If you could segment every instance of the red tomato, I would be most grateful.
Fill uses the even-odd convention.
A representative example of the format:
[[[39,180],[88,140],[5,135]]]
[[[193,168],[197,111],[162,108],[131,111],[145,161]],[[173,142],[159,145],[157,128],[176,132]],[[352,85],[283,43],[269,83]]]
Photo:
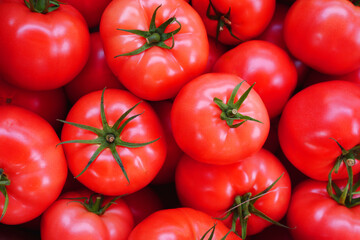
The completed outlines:
[[[69,192],[63,195],[46,210],[41,219],[41,240],[58,240],[62,239],[73,240],[81,239],[96,240],[126,240],[128,237],[134,225],[132,213],[126,204],[121,198],[117,200],[106,209],[106,205],[115,198],[109,197],[91,196],[90,192]],[[70,198],[87,198],[85,199],[72,199]],[[85,202],[87,206],[82,205]]]
[[[163,204],[160,198],[157,194],[153,189],[149,187],[146,187],[138,191],[128,195],[125,195],[125,196],[121,198],[125,201],[133,215],[135,226],[148,216],[153,213],[159,210],[164,208]]]
[[[90,140],[93,144],[75,143],[70,143],[64,144],[64,149],[70,170],[77,179],[88,188],[95,192],[107,195],[120,195],[134,192],[141,189],[151,182],[158,172],[163,164],[166,156],[166,145],[162,128],[159,120],[156,114],[149,104],[144,102],[127,91],[115,89],[110,89],[105,91],[104,98],[104,103],[100,104],[103,96],[101,91],[92,92],[84,96],[77,101],[69,111],[66,121],[90,126],[90,129],[85,129],[79,128],[70,124],[65,124],[63,128],[61,137],[63,142],[79,139],[86,142]],[[134,106],[140,102],[128,115],[122,115]],[[125,117],[121,122],[121,126],[115,124],[120,117]],[[135,144],[141,144],[143,143],[150,143],[144,146],[132,146]],[[98,134],[92,131],[95,127]],[[103,112],[105,118],[100,117]],[[85,170],[88,164],[91,165]],[[100,106],[104,106],[102,111]],[[107,124],[103,124],[106,120]]]
[[[311,180],[309,180],[302,183],[295,188],[292,197],[287,216],[287,222],[291,228],[291,232],[294,240],[314,239],[319,240],[358,239],[360,238],[360,231],[358,227],[360,223],[360,206],[357,206],[350,208],[339,204],[331,198],[329,196],[326,189],[327,183]]]
[[[209,36],[208,38],[209,44],[209,55],[207,64],[206,69],[204,72],[204,73],[208,73],[212,72],[213,65],[215,64],[219,57],[229,50],[229,47],[215,40],[217,39],[214,38]]]
[[[99,26],[101,17],[103,12],[106,7],[111,1],[112,0],[63,0],[61,2],[70,4],[76,8],[83,16],[85,19],[87,23],[89,28],[94,28]]]
[[[81,15],[76,9],[69,5],[61,4],[59,8],[45,14],[30,11],[23,1],[13,0],[0,0],[0,20],[2,24],[0,31],[0,50],[1,54],[0,63],[0,72],[3,77],[3,79],[14,85],[31,90],[48,90],[58,88],[69,82],[79,73],[86,63],[89,53],[89,32],[86,23]]]
[[[99,32],[94,32],[90,34],[90,54],[87,62],[85,66],[79,74],[70,82],[65,86],[65,90],[70,101],[73,104],[81,97],[90,92],[104,89],[104,87],[111,88],[123,89],[123,87],[114,74],[113,74],[108,65],[105,58],[104,51]]]
[[[279,126],[279,139],[282,150],[290,162],[307,176],[317,180],[328,180],[328,175],[335,164],[338,157],[342,155],[341,148],[337,145],[336,141],[347,150],[349,150],[360,143],[360,113],[358,109],[360,105],[360,87],[354,83],[343,81],[330,81],[316,84],[304,89],[291,98],[285,107],[280,119]],[[344,163],[340,167],[338,174],[333,173],[333,179],[347,178],[347,173]],[[360,171],[360,165],[357,160],[353,167],[354,175]]]
[[[167,148],[167,153],[165,161],[161,169],[152,182],[154,184],[163,184],[170,183],[174,181],[175,169],[178,162],[180,158],[183,154],[182,150],[179,147],[174,139],[171,124],[170,114],[172,107],[172,101],[158,101],[156,102],[152,102],[150,103],[158,115],[164,130],[166,140]]]
[[[56,146],[60,141],[54,130],[47,121],[36,114],[20,107],[10,106],[0,106],[1,117],[0,120],[0,169],[2,170],[0,188],[2,191],[6,189],[9,200],[7,210],[1,222],[7,224],[20,224],[31,220],[37,217],[57,199],[65,183],[67,172],[66,160],[61,146]],[[5,200],[3,192],[0,195],[0,212],[3,212]],[[11,181],[9,185],[4,184],[7,180]]]
[[[0,79],[0,105],[13,105],[17,106],[22,107],[38,114],[50,123],[59,134],[63,124],[55,119],[62,119],[66,116],[68,109],[67,97],[66,97],[64,89],[60,88],[52,90],[40,91],[33,91],[24,89],[11,85],[4,81]]]
[[[297,58],[312,68],[320,72],[331,74],[344,74],[352,71],[360,67],[360,41],[357,40],[360,33],[360,13],[359,8],[350,1],[344,0],[297,0],[291,7],[288,12],[284,25],[284,33],[285,41],[291,53]]]
[[[202,212],[189,208],[176,208],[172,209],[161,210],[152,214],[135,227],[131,233],[128,240],[170,239],[184,240],[195,239],[199,239],[205,235],[205,233],[215,225],[215,231],[212,239],[220,239],[226,235],[230,230],[220,222],[212,218],[208,215]],[[240,240],[240,238],[233,233],[230,233],[225,240]],[[205,239],[210,239],[210,231],[205,237]]]
[[[264,143],[268,135],[269,129],[269,118],[263,102],[255,91],[250,91],[245,101],[239,107],[234,107],[234,103],[243,100],[239,98],[246,92],[250,90],[250,86],[238,76],[230,74],[214,73],[207,73],[191,81],[179,92],[174,101],[171,113],[171,123],[175,140],[179,146],[186,154],[199,161],[216,164],[227,164],[236,162],[260,150]],[[224,103],[230,102],[226,111],[221,109],[214,100],[216,98]],[[235,119],[242,115],[246,115],[261,122]],[[233,96],[235,87],[241,83],[243,84]],[[242,124],[235,128],[236,124]],[[237,112],[234,116],[233,111]],[[233,98],[231,102],[231,95]]]
[[[133,93],[141,98],[149,100],[164,100],[174,97],[184,84],[205,71],[207,62],[209,49],[205,27],[196,11],[187,3],[182,0],[148,0],[144,1],[132,0],[120,0],[118,1],[112,1],[104,11],[100,25],[100,33],[104,44],[104,48],[107,61],[110,67],[123,85]],[[167,26],[164,33],[169,33],[173,31],[178,32],[167,39],[161,37],[159,42],[146,43],[146,38],[123,30],[130,30],[153,31],[153,28],[149,29],[150,21],[157,7],[159,7],[157,11],[154,24],[158,27],[174,16],[177,20]],[[128,53],[139,48],[144,45],[150,48],[138,54],[130,56],[119,56],[119,55]],[[174,46],[170,50],[163,45]]]
[[[292,61],[288,55],[284,50],[273,44],[265,41],[257,40],[252,40],[241,44],[222,55],[215,64],[213,70],[215,72],[233,73],[239,76],[250,84],[256,83],[254,87],[255,91],[260,95],[268,111],[270,118],[278,116],[295,89],[297,82],[297,74],[296,69]]]
[[[213,37],[218,38],[219,41],[225,44],[234,45],[238,44],[242,41],[245,41],[253,38],[261,34],[265,29],[272,17],[275,9],[276,0],[244,0],[240,1],[236,0],[211,0],[211,6],[209,0],[192,0],[192,5],[197,12],[199,13],[205,24],[208,34]],[[210,7],[210,15],[206,13]],[[231,29],[232,35],[229,30],[229,29]]]
[[[176,188],[181,203],[185,206],[200,210],[214,217],[224,217],[227,213],[235,204],[239,204],[236,198],[241,196],[244,203],[246,194],[251,193],[250,198],[262,192],[278,179],[283,174],[284,174],[268,193],[257,199],[253,206],[257,209],[265,214],[273,220],[278,221],[283,218],[287,210],[290,199],[291,191],[291,184],[289,176],[286,170],[279,160],[272,154],[268,151],[263,149],[238,163],[220,166],[210,164],[202,163],[193,159],[186,155],[180,160],[176,170]],[[248,219],[247,226],[247,235],[252,235],[258,233],[271,224],[271,223],[257,216],[250,210],[251,215],[243,217]],[[234,208],[230,216],[223,222],[230,228],[232,225],[232,218],[234,217],[236,221],[236,230],[238,234],[242,235],[242,231],[239,218],[232,215],[242,208],[245,212],[245,204],[244,207]]]

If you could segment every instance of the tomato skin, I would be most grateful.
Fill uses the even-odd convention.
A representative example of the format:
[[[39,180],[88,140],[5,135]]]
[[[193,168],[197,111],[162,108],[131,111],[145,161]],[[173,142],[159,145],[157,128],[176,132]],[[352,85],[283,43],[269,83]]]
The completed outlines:
[[[341,155],[341,149],[332,138],[339,142],[344,148],[348,150],[360,143],[360,134],[358,126],[360,126],[360,114],[357,107],[360,106],[360,87],[354,83],[343,81],[329,81],[327,82],[319,83],[306,88],[299,92],[291,98],[285,107],[280,119],[278,134],[281,148],[288,159],[292,164],[309,177],[318,180],[328,180],[328,175],[335,164],[337,157]],[[333,179],[347,178],[347,172],[345,167],[342,163],[338,174],[333,173]],[[353,167],[354,175],[360,171],[360,165],[357,160]]]
[[[27,222],[39,216],[59,196],[66,179],[67,173],[67,168],[66,161],[63,150],[61,146],[56,146],[60,141],[54,130],[48,122],[36,114],[28,110],[14,106],[0,106],[1,117],[0,122],[0,168],[4,170],[4,173],[10,181],[10,185],[6,187],[9,198],[9,203],[7,211],[1,223],[13,225]],[[4,196],[0,193],[0,211],[2,212],[4,204]]]
[[[215,64],[213,68],[213,72],[221,72],[235,74],[239,76],[251,84],[255,83],[254,88],[262,99],[268,111],[270,118],[273,118],[279,115],[287,101],[295,89],[297,82],[297,74],[296,69],[292,61],[288,55],[284,50],[273,44],[262,40],[252,40],[241,44],[222,55]]]
[[[63,124],[55,119],[62,119],[66,116],[68,109],[68,104],[64,89],[60,88],[52,90],[42,91],[33,91],[24,89],[11,85],[4,81],[0,78],[0,105],[13,105],[17,106],[22,107],[31,111],[38,114],[50,123],[57,133],[59,133]]]
[[[69,5],[62,4],[57,10],[46,14],[41,14],[32,12],[25,6],[24,2],[12,0],[2,0],[0,3],[0,21],[4,24],[0,30],[0,51],[3,55],[0,59],[0,73],[4,76],[4,80],[16,86],[31,90],[48,90],[58,88],[64,85],[70,81],[81,71],[87,60],[89,53],[89,32],[86,24],[82,16],[76,9]]]
[[[291,191],[291,184],[289,176],[285,168],[277,158],[267,150],[263,149],[249,157],[244,159],[240,162],[232,164],[219,166],[210,164],[202,163],[193,159],[185,154],[179,162],[176,171],[176,187],[179,198],[183,206],[190,207],[204,212],[214,217],[223,217],[226,211],[230,209],[235,201],[235,197],[239,195],[243,195],[249,192],[254,196],[265,189],[283,174],[284,174],[272,189],[274,191],[258,199],[254,206],[271,218],[277,221],[283,218],[287,210],[290,199]],[[252,214],[248,220],[247,235],[252,235],[261,231],[272,223],[270,223]],[[231,216],[223,221],[228,227],[231,227]],[[240,224],[237,220],[237,232],[241,234],[241,229]]]
[[[63,198],[70,198],[89,197],[91,193],[82,191],[84,192],[69,192],[63,195],[48,208],[43,215],[41,221],[41,239],[48,240],[66,239],[71,240],[79,239],[100,240],[126,240],[134,225],[133,217],[130,210],[124,201],[120,198],[106,210],[104,214],[98,215],[89,211],[82,205],[74,200]],[[104,205],[113,199],[112,197],[106,197],[104,200]]]
[[[351,1],[343,0],[301,0],[295,2],[290,8],[284,23],[284,35],[287,46],[291,53],[306,64],[317,71],[329,74],[344,74],[352,71],[360,67],[360,42],[357,40],[360,33],[360,12],[359,7],[355,6]]]
[[[223,31],[220,31],[218,40],[223,43],[229,45],[236,45],[243,41],[249,40],[261,34],[269,23],[273,15],[275,8],[276,0],[246,0],[242,1],[232,0],[212,0],[212,3],[218,11],[225,15],[229,10],[231,8],[229,20],[231,21],[231,26],[233,34],[241,40],[239,40],[231,36],[227,28],[225,26]],[[203,20],[209,35],[216,38],[217,21],[209,19],[206,15],[209,4],[209,0],[192,0],[192,6],[196,9]],[[210,14],[214,14],[212,10]]]
[[[269,130],[269,117],[262,101],[256,92],[251,90],[247,98],[240,107],[239,113],[250,116],[262,122],[248,121],[237,128],[230,128],[225,121],[220,119],[221,110],[213,100],[216,97],[226,102],[236,85],[243,81],[240,77],[231,74],[213,73],[207,73],[193,80],[183,87],[174,100],[171,115],[171,121],[174,137],[178,145],[186,154],[199,161],[216,164],[226,164],[236,162],[243,158],[248,156],[261,149],[267,137]],[[235,101],[250,87],[244,80],[236,96]]]
[[[360,222],[360,206],[349,208],[339,204],[334,200],[329,197],[326,187],[328,183],[311,180],[307,180],[298,185],[294,190],[288,212],[287,217],[287,222],[292,229],[290,230],[294,240],[312,239],[321,240],[350,239],[359,239],[360,235],[359,228],[354,226],[359,226]]]
[[[215,220],[205,213],[189,208],[175,208],[171,209],[161,210],[154,213],[145,219],[134,228],[129,237],[129,240],[141,240],[146,239],[150,240],[163,239],[175,239],[180,240],[199,239],[216,223],[215,233],[213,239],[221,239],[230,230],[220,222]],[[230,240],[242,239],[233,233],[230,233],[226,239]]]
[[[117,146],[116,149],[119,154],[129,178],[130,184],[127,181],[119,166],[108,148],[103,151],[83,174],[76,178],[83,184],[92,191],[106,195],[119,195],[134,192],[144,187],[152,181],[162,166],[166,156],[166,145],[163,130],[156,114],[149,104],[143,101],[127,91],[116,89],[106,89],[104,95],[105,115],[110,126],[112,126],[121,115],[140,101],[142,101],[126,118],[133,116],[133,115],[143,113],[131,121],[124,129],[121,135],[123,141],[135,143],[142,143],[151,141],[160,138],[155,142],[143,147],[135,148],[128,148]],[[97,128],[102,129],[102,124],[100,114],[100,107],[101,91],[95,91],[84,96],[77,101],[69,111],[66,121],[89,125]],[[63,146],[67,158],[69,169],[75,177],[83,170],[98,147],[98,145],[77,143],[70,143]],[[66,124],[63,128],[61,137],[62,141],[78,139],[94,139],[98,137],[95,133]]]
[[[85,0],[66,0],[62,1],[62,2],[70,4],[76,8],[82,15],[85,19],[89,28],[94,28],[99,26],[101,17],[103,12],[106,7],[111,1],[112,0],[91,0],[93,1]]]
[[[124,88],[110,69],[107,63],[105,58],[103,46],[99,32],[94,32],[90,34],[90,54],[88,60],[86,64],[79,74],[65,86],[65,90],[69,100],[72,105],[81,97],[90,92],[104,89],[104,87],[111,88],[123,89]]]
[[[204,72],[206,66],[209,53],[209,47],[205,27],[196,11],[189,4],[182,0],[130,0],[122,0],[120,1],[112,1],[105,10],[102,17],[100,25],[100,33],[103,41],[106,58],[110,68],[127,89],[142,99],[157,101],[173,98],[185,83]],[[169,50],[158,47],[152,47],[144,52],[133,56],[124,56],[115,58],[115,56],[133,51],[145,44],[145,38],[137,35],[128,33],[124,31],[116,30],[117,28],[128,29],[136,29],[148,31],[151,17],[155,8],[161,5],[157,12],[155,24],[158,26],[174,15],[181,24],[181,29],[178,33],[174,35],[174,47]],[[179,27],[176,22],[170,25],[167,31],[172,31]],[[172,42],[171,38],[165,41],[166,45],[171,46]]]
[[[166,139],[167,149],[167,153],[165,161],[161,169],[152,182],[154,184],[165,184],[169,183],[174,182],[175,169],[177,164],[179,160],[183,154],[182,150],[179,147],[174,139],[171,124],[171,120],[170,115],[172,107],[172,102],[168,100],[163,101],[149,102],[159,117],[163,128]]]

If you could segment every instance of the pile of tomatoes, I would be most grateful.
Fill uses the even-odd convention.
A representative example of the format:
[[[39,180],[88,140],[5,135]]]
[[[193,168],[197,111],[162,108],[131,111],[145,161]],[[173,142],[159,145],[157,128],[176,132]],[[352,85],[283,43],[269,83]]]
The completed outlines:
[[[92,239],[97,240],[140,239],[288,239],[303,240],[356,239],[360,238],[360,79],[360,30],[359,1],[340,0],[64,0],[0,0],[0,162],[0,239]]]

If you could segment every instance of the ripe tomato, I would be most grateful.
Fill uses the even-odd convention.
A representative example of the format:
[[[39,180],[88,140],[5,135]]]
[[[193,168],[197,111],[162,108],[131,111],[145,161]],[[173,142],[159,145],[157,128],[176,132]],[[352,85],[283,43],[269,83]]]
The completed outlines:
[[[69,192],[64,194],[47,209],[44,213],[41,220],[41,239],[46,240],[58,240],[62,239],[73,240],[79,239],[98,240],[126,240],[128,237],[134,225],[132,213],[124,201],[120,198],[115,201],[113,197],[106,197],[95,195],[88,191],[84,192]],[[106,205],[113,201],[113,203],[109,206]]]
[[[22,107],[38,114],[46,120],[53,126],[57,133],[59,133],[63,124],[55,119],[62,119],[66,116],[68,109],[68,104],[66,95],[64,89],[60,88],[51,90],[39,91],[33,91],[24,89],[11,85],[4,81],[0,78],[0,105],[13,105],[17,106]]]
[[[284,106],[294,91],[297,84],[297,74],[296,69],[292,61],[286,52],[279,47],[269,42],[258,40],[252,40],[241,44],[222,55],[215,64],[213,68],[213,72],[221,72],[235,74],[239,76],[250,84],[256,83],[254,87],[255,91],[259,94],[264,103],[271,118],[279,116]]]
[[[309,177],[318,180],[327,180],[330,172],[339,157],[343,158],[341,148],[337,145],[336,141],[348,151],[360,143],[360,113],[358,109],[360,105],[360,87],[354,83],[343,81],[328,81],[310,86],[299,92],[290,99],[286,105],[280,119],[278,132],[280,145],[287,158],[292,164]],[[341,164],[338,174],[332,173],[333,179],[347,178],[347,172],[345,164]],[[360,165],[357,160],[353,167],[354,175],[360,171]]]
[[[82,14],[86,21],[89,28],[95,28],[99,26],[101,17],[103,12],[106,7],[111,1],[112,0],[64,0],[60,2],[71,4],[73,6]]]
[[[328,183],[311,180],[308,180],[298,185],[294,190],[287,215],[287,220],[294,240],[314,239],[319,240],[358,239],[360,238],[360,231],[358,227],[360,223],[360,205],[349,208],[339,204],[328,195],[326,187]]]
[[[351,1],[343,0],[296,0],[289,10],[284,23],[284,37],[288,48],[293,55],[304,63],[317,71],[329,74],[344,74],[352,71],[360,67],[360,42],[357,40],[360,33],[360,20],[359,7],[354,5]]]
[[[100,33],[103,41],[106,58],[111,69],[125,87],[140,98],[151,100],[164,100],[174,97],[184,84],[205,71],[209,52],[209,47],[205,27],[199,16],[193,8],[183,0],[148,0],[144,1],[132,0],[120,0],[111,2],[105,10],[100,23]],[[159,42],[136,34],[126,31],[131,30],[138,30],[145,31],[147,36],[152,35],[157,26],[157,31],[165,33],[161,34],[155,33],[160,38]],[[141,47],[147,45],[148,49],[140,53],[129,56],[119,56],[123,54],[127,54]]]
[[[1,222],[7,224],[20,224],[31,220],[37,217],[57,199],[65,183],[67,172],[66,160],[61,146],[55,147],[60,141],[54,130],[48,122],[36,114],[28,110],[14,106],[0,106],[1,117],[0,120],[0,181],[0,210],[3,214],[6,197],[4,195],[8,195],[8,203],[7,210]],[[6,188],[7,194],[4,194]]]
[[[110,89],[104,91],[95,91],[84,96],[77,101],[70,110],[65,121],[90,126],[82,128],[68,124],[64,125],[61,136],[70,171],[80,182],[93,191],[107,195],[118,195],[131,193],[141,189],[151,182],[158,172],[163,164],[166,156],[166,145],[162,127],[156,114],[149,104],[141,100],[126,90]],[[72,141],[77,139],[81,141]]]
[[[207,73],[193,80],[183,87],[175,99],[171,113],[171,121],[174,137],[178,145],[186,154],[199,161],[216,164],[226,164],[236,162],[260,150],[264,143],[269,133],[269,117],[264,104],[261,99],[255,91],[251,90],[250,86],[238,76],[230,74],[214,73]],[[226,107],[220,108],[217,102],[227,103]],[[252,118],[261,122],[246,120]],[[235,101],[240,104],[240,106],[235,106]],[[238,91],[234,90],[241,85]],[[247,95],[246,100],[242,99]]]
[[[124,88],[110,69],[107,63],[105,58],[104,51],[99,32],[94,32],[90,34],[90,54],[87,63],[79,74],[65,86],[65,90],[69,100],[72,105],[81,97],[90,92],[98,90],[102,90],[104,87],[111,88],[123,89]]]
[[[192,239],[199,239],[204,236],[206,232],[216,224],[213,239],[220,239],[226,235],[230,230],[221,223],[221,222],[214,219],[205,213],[189,208],[176,208],[172,209],[161,210],[152,214],[136,226],[131,233],[128,240],[171,239],[185,240]],[[242,240],[238,236],[233,233],[230,233],[225,240]],[[205,236],[205,239],[209,239],[210,233]]]
[[[242,217],[238,215],[239,210],[244,214],[248,209],[248,214],[243,215],[244,221],[247,219],[247,235],[252,235],[258,233],[271,224],[271,223],[259,217],[259,215],[244,203],[253,197],[267,189],[271,184],[276,183],[270,190],[251,204],[252,206],[272,219],[278,221],[283,218],[287,210],[290,199],[291,191],[291,184],[289,176],[285,168],[277,158],[273,154],[263,149],[249,157],[244,159],[240,162],[221,166],[203,163],[196,161],[185,154],[178,164],[176,171],[176,177],[175,182],[178,195],[183,206],[190,207],[204,212],[216,218],[222,218],[227,214],[231,214],[223,222],[230,228],[237,232],[241,236],[245,238],[240,222]],[[276,182],[279,177],[281,178]]]
[[[244,0],[240,1],[236,0],[192,0],[192,5],[199,14],[204,22],[207,31],[209,35],[217,39],[224,44],[235,45],[240,43],[241,41],[245,41],[253,38],[261,34],[265,29],[272,17],[275,9],[276,0]]]
[[[89,32],[85,21],[81,15],[76,9],[69,5],[61,4],[59,8],[53,11],[44,14],[31,11],[25,4],[24,1],[12,0],[0,0],[0,20],[2,23],[0,30],[0,50],[1,54],[0,63],[0,73],[5,81],[17,86],[31,90],[48,90],[58,88],[64,85],[70,81],[79,73],[86,63],[89,53]]]

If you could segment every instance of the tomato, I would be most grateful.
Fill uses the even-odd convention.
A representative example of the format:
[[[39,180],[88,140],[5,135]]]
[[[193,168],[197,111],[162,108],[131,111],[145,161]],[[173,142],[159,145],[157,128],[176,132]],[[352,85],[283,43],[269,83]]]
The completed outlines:
[[[285,168],[277,158],[273,154],[263,149],[258,152],[243,160],[237,163],[219,166],[211,164],[202,163],[193,159],[186,155],[179,161],[176,171],[176,177],[175,182],[178,195],[183,206],[193,208],[204,212],[216,218],[221,218],[230,213],[230,216],[222,221],[234,230],[245,239],[246,233],[246,229],[242,229],[240,223],[247,220],[247,235],[252,235],[258,233],[271,224],[271,223],[261,218],[252,208],[254,207],[259,211],[265,214],[273,220],[278,221],[283,218],[287,210],[290,199],[291,191],[291,184],[289,176]],[[276,184],[268,191],[262,195],[263,191],[276,182]],[[252,207],[248,207],[243,203],[250,199]],[[257,200],[251,201],[257,194],[261,194]],[[238,214],[239,210],[243,215],[244,220]],[[240,202],[244,205],[239,206]]]
[[[103,12],[106,7],[111,1],[112,0],[95,0],[91,1],[87,0],[64,0],[60,2],[71,4],[74,7],[82,14],[86,21],[89,28],[95,28],[99,26],[101,17]]]
[[[204,72],[204,73],[208,73],[212,72],[213,65],[215,64],[219,57],[229,50],[229,47],[217,41],[215,38],[208,36],[209,46],[209,55],[206,69]]]
[[[318,180],[327,180],[330,172],[339,158],[347,158],[346,154],[343,155],[338,143],[348,151],[360,143],[360,115],[358,108],[360,105],[360,87],[354,83],[343,81],[329,81],[310,86],[302,90],[290,99],[286,105],[280,119],[278,132],[280,145],[287,159],[297,168],[309,177]],[[333,179],[347,178],[347,171],[345,165],[341,164],[338,174],[333,173]],[[360,171],[360,164],[356,161],[353,167],[354,174]]]
[[[221,72],[235,74],[246,80],[250,84],[256,83],[254,87],[255,91],[260,95],[268,111],[270,118],[279,116],[284,106],[294,91],[297,84],[297,74],[296,69],[292,61],[288,55],[284,50],[273,44],[262,40],[252,40],[241,44],[222,55],[215,64],[213,68],[213,72]]]
[[[115,89],[109,89],[105,91],[95,91],[84,96],[77,101],[70,110],[66,119],[66,123],[71,122],[88,126],[82,129],[79,125],[65,124],[62,131],[61,137],[69,168],[73,175],[86,187],[95,192],[107,195],[118,195],[131,193],[141,189],[151,182],[158,172],[163,164],[166,156],[166,145],[162,127],[156,114],[150,105],[127,91]]]
[[[301,0],[295,2],[289,10],[284,25],[284,35],[286,44],[291,53],[298,59],[317,71],[329,74],[344,74],[355,70],[360,67],[360,42],[357,40],[360,33],[360,13],[359,8],[349,1],[345,0]]]
[[[121,198],[114,201],[113,197],[94,196],[89,192],[69,192],[63,195],[46,210],[41,219],[41,239],[46,240],[66,239],[71,240],[79,239],[98,240],[126,240],[134,225],[133,217],[130,210],[126,204]],[[110,206],[106,205],[112,202]]]
[[[207,73],[193,80],[183,87],[175,99],[173,105],[171,113],[171,123],[174,137],[178,145],[186,154],[199,161],[216,164],[226,164],[236,162],[243,158],[248,156],[261,149],[269,133],[269,117],[263,102],[255,91],[251,91],[250,86],[238,76],[230,74],[214,73]],[[240,98],[241,95],[243,98],[248,94],[245,100]],[[227,104],[223,109],[219,106]],[[235,90],[241,84],[240,89]]]
[[[189,208],[175,208],[171,209],[161,210],[154,213],[145,219],[134,228],[129,237],[129,240],[158,239],[176,239],[180,240],[199,239],[204,236],[206,232],[212,228],[216,224],[213,239],[220,239],[226,235],[230,230],[220,222],[212,218],[208,215],[200,211]],[[233,233],[230,233],[226,239],[229,240],[241,239]],[[205,237],[205,239],[210,239],[210,231]]]
[[[236,45],[244,41],[250,40],[261,34],[269,23],[273,15],[275,8],[276,0],[245,0],[241,1],[235,0],[192,0],[192,5],[199,14],[204,22],[207,31],[209,35],[217,39],[222,43],[230,45]]]
[[[163,127],[166,139],[167,149],[167,153],[165,161],[161,169],[152,182],[154,184],[163,184],[170,183],[174,181],[175,169],[178,162],[183,153],[177,144],[173,136],[171,124],[170,114],[172,107],[172,102],[167,100],[162,101],[158,101],[150,103],[153,108],[159,117],[160,120]]]
[[[327,183],[311,180],[309,180],[302,183],[295,188],[292,197],[287,216],[287,220],[294,240],[312,239],[321,240],[350,239],[358,239],[360,236],[360,231],[358,227],[360,223],[360,205],[349,208],[339,204],[331,198],[329,196],[326,189]]]
[[[111,1],[103,13],[100,25],[100,32],[104,45],[105,55],[110,68],[127,89],[142,99],[157,101],[173,98],[183,86],[187,82],[205,71],[209,52],[209,47],[205,28],[201,19],[194,9],[184,0],[148,0],[144,1],[132,0]],[[138,30],[145,31],[147,36],[152,35],[150,39],[127,31]],[[128,56],[121,56],[143,47],[150,47],[140,53]],[[165,34],[153,33],[158,26],[157,30]],[[149,21],[154,17],[154,21]],[[158,37],[161,39],[152,39]]]
[[[156,192],[150,187],[146,187],[142,189],[131,194],[123,196],[122,199],[125,201],[129,208],[134,218],[134,222],[136,226],[139,223],[148,216],[153,213],[159,210],[164,208],[163,204],[160,198]],[[144,201],[146,201],[146,204],[144,204]]]
[[[0,106],[1,117],[0,120],[0,176],[1,180],[0,187],[0,211],[4,214],[4,206],[8,195],[8,204],[6,212],[1,221],[2,223],[14,225],[24,223],[37,217],[49,207],[58,197],[66,180],[67,170],[66,160],[61,146],[56,146],[60,141],[54,130],[48,122],[36,114],[28,110],[14,106]]]
[[[44,14],[33,12],[25,5],[24,1],[12,0],[0,0],[0,20],[3,24],[0,30],[0,51],[3,55],[0,59],[0,73],[5,81],[22,88],[33,90],[48,90],[58,88],[69,82],[79,73],[86,63],[89,53],[89,32],[86,23],[81,15],[76,9],[69,5],[62,4],[58,9]]]
[[[33,91],[24,89],[11,85],[4,81],[0,78],[0,105],[13,105],[25,108],[38,114],[50,123],[55,130],[59,133],[63,124],[55,119],[62,119],[66,116],[68,109],[67,97],[66,97],[64,89],[60,88],[52,90],[40,91]]]
[[[108,65],[105,58],[104,51],[99,32],[94,32],[90,34],[90,54],[87,63],[79,74],[65,86],[65,90],[69,100],[73,104],[81,97],[88,93],[98,90],[102,90],[104,87],[111,88],[123,89],[123,87],[114,74],[113,74]]]

